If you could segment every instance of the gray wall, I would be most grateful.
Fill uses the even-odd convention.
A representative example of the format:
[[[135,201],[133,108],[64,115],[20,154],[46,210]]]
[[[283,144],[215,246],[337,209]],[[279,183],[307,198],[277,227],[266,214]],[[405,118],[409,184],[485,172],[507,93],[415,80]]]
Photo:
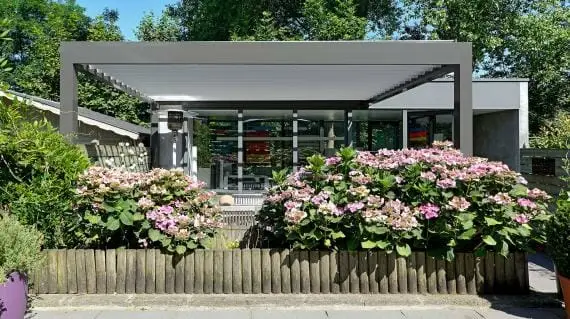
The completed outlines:
[[[474,155],[489,158],[490,160],[503,162],[508,165],[511,169],[519,171],[520,167],[519,128],[519,117],[518,110],[507,110],[498,112],[476,115],[473,122],[474,132]]]

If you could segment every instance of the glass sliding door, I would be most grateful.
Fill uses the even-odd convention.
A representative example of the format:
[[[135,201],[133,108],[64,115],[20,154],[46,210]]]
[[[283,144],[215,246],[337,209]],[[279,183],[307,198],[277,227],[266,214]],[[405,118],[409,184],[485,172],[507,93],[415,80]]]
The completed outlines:
[[[408,148],[423,148],[431,146],[434,141],[453,141],[453,111],[431,111],[429,112],[413,112],[408,113]]]

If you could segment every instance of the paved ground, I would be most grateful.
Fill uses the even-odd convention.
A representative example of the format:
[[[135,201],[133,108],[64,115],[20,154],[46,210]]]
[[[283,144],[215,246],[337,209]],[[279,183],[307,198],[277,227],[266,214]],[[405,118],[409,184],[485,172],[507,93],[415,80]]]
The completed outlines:
[[[36,319],[149,319],[153,318],[174,319],[247,319],[269,318],[274,319],[344,319],[348,318],[369,319],[491,319],[510,319],[521,318],[544,319],[564,319],[563,312],[559,309],[533,309],[513,308],[500,310],[490,309],[448,308],[412,309],[391,309],[386,309],[316,310],[306,309],[229,309],[219,310],[207,309],[178,311],[134,310],[96,310],[74,311],[37,311],[31,318]]]

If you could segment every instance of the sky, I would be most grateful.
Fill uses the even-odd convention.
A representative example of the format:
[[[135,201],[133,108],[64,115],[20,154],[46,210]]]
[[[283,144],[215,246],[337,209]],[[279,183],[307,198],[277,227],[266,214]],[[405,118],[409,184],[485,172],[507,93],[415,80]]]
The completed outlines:
[[[157,15],[159,15],[167,4],[175,3],[177,0],[77,0],[77,3],[86,9],[86,14],[92,17],[102,14],[104,8],[117,9],[119,13],[119,19],[118,23],[126,40],[136,40],[134,33],[136,27],[145,13],[152,11]]]

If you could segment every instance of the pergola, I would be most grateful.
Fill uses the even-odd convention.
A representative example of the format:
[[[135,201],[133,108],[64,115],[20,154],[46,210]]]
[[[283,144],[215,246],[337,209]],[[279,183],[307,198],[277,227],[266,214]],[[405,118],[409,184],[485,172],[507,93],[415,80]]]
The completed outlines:
[[[150,103],[155,111],[175,105],[182,106],[186,109],[238,110],[238,119],[243,109],[278,109],[305,110],[335,109],[345,111],[345,144],[351,145],[352,111],[369,109],[371,105],[448,74],[454,73],[454,144],[466,154],[473,154],[472,68],[472,49],[470,43],[446,41],[345,41],[339,42],[62,42],[61,47],[60,95],[61,103],[60,131],[65,134],[76,133],[78,112],[77,83],[77,72],[87,72],[117,88]],[[243,156],[243,140],[238,137],[238,159]]]

